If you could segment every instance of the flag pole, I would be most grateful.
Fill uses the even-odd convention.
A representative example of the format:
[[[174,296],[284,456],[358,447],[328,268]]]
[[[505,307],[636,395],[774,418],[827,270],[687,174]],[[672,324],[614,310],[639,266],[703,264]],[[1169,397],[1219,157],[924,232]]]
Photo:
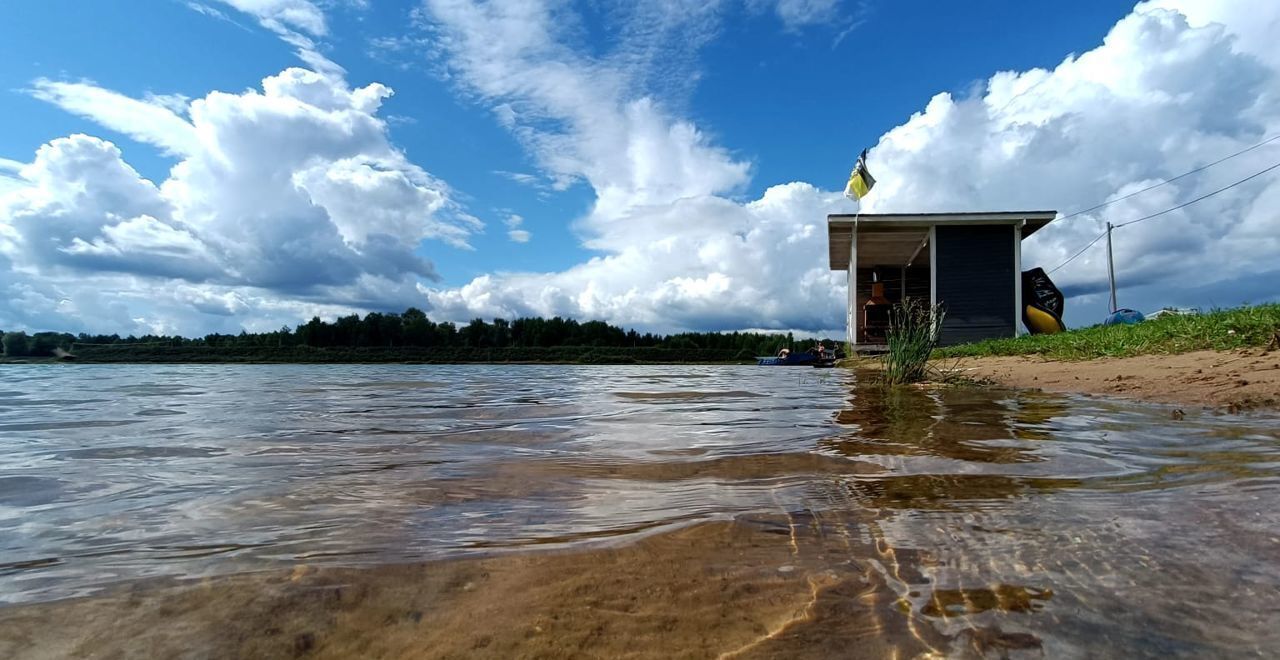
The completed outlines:
[[[857,344],[857,311],[856,307],[857,297],[857,234],[861,211],[861,198],[869,192],[875,181],[866,167],[866,149],[863,149],[856,162],[845,189],[845,196],[855,202],[855,211],[852,229],[849,264],[849,272],[848,338],[851,354]]]

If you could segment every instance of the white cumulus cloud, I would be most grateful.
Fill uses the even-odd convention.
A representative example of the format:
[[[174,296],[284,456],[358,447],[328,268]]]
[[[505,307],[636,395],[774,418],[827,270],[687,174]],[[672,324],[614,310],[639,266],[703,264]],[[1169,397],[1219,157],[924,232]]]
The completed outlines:
[[[175,98],[151,96],[149,100],[138,100],[87,82],[59,82],[41,78],[34,82],[30,93],[36,98],[57,105],[67,111],[93,120],[108,128],[118,131],[140,141],[155,145],[171,155],[192,154],[198,149],[196,133],[192,126],[174,111]]]
[[[550,175],[585,181],[595,192],[595,205],[578,223],[586,245],[602,255],[560,273],[490,273],[456,289],[427,289],[435,310],[448,316],[558,314],[662,328],[839,328],[843,322],[843,275],[826,271],[825,213],[850,209],[834,194],[799,182],[771,187],[761,199],[741,204],[729,197],[744,186],[752,168],[635,84],[642,78],[608,54],[590,56],[574,48],[561,26],[574,24],[560,4],[425,0],[452,76],[502,115]],[[864,211],[927,211],[1054,208],[1068,212],[1123,195],[1229,154],[1280,132],[1280,63],[1271,44],[1279,10],[1270,2],[1170,2],[1140,4],[1111,30],[1102,45],[1047,70],[996,72],[970,96],[938,95],[904,123],[887,132],[869,154],[878,185]],[[1226,304],[1276,297],[1279,292],[1256,283],[1260,270],[1274,281],[1280,233],[1275,207],[1278,177],[1266,177],[1174,214],[1123,229],[1116,234],[1123,303],[1148,309],[1167,304]],[[1095,236],[1107,220],[1126,221],[1192,199],[1280,160],[1275,147],[1264,148],[1160,189],[1053,225],[1027,241],[1024,264],[1052,267]],[[1095,322],[1105,270],[1095,249],[1054,276],[1071,295],[1068,321]],[[821,15],[823,3],[788,3],[807,17]]]
[[[424,241],[434,240],[469,249],[468,237],[483,226],[456,203],[449,187],[413,163],[389,142],[387,127],[377,112],[392,90],[377,83],[353,89],[340,78],[303,69],[289,69],[263,80],[261,89],[236,93],[214,92],[189,102],[189,122],[164,108],[85,83],[37,82],[38,96],[175,154],[179,159],[163,182],[151,182],[130,167],[118,146],[97,136],[73,135],[42,145],[30,163],[5,162],[4,175],[13,184],[0,189],[0,265],[25,304],[0,310],[1,326],[59,319],[47,327],[167,327],[196,331],[223,321],[202,319],[202,314],[240,314],[245,323],[262,314],[303,307],[335,310],[403,307],[420,302],[417,282],[437,277],[433,266],[417,252]],[[155,296],[156,289],[172,290],[176,281],[187,294]]]
[[[1255,21],[1233,11],[1209,15],[1235,22],[1190,21],[1174,3],[1142,4],[1112,28],[1101,47],[1065,60],[1051,71],[1001,72],[988,79],[984,92],[964,99],[941,93],[906,123],[886,133],[869,155],[880,183],[865,209],[871,211],[1032,208],[1052,208],[1068,213],[1119,198],[1241,150],[1280,132],[1280,63],[1267,45],[1258,53],[1247,48],[1280,14],[1270,3],[1257,3]],[[1116,231],[1114,241],[1122,304],[1150,309],[1165,304],[1212,306],[1259,300],[1258,290],[1240,282],[1277,269],[1272,263],[1280,247],[1280,220],[1266,208],[1280,191],[1276,176],[1261,178],[1177,212]],[[1103,231],[1108,220],[1117,224],[1176,206],[1280,162],[1280,144],[1263,147],[1200,173],[1092,212],[1056,222],[1025,243],[1024,263],[1054,268]],[[1106,286],[1105,252],[1099,244],[1053,275],[1068,294],[1098,293]],[[1077,322],[1097,320],[1101,296],[1084,296],[1076,301],[1093,316],[1076,315]],[[1191,15],[1205,15],[1206,3],[1186,3]]]
[[[603,51],[582,45],[583,19],[562,2],[425,0],[419,13],[434,62],[469,100],[484,107],[529,150],[538,171],[508,174],[547,195],[581,185],[595,195],[588,211],[569,221],[595,257],[561,272],[491,272],[459,287],[438,287],[432,265],[420,255],[425,240],[466,248],[482,224],[460,207],[452,190],[391,145],[380,106],[392,91],[377,83],[353,88],[317,42],[331,31],[320,5],[306,0],[226,0],[290,43],[311,69],[287,69],[245,92],[135,99],[88,82],[33,81],[31,94],[170,154],[178,161],[164,180],[150,181],[133,169],[117,146],[99,136],[76,135],[50,140],[27,160],[0,162],[0,286],[0,325],[119,331],[268,329],[312,315],[420,304],[440,319],[559,314],[660,330],[753,328],[841,331],[844,317],[844,275],[827,270],[825,215],[853,208],[840,194],[802,182],[773,181],[757,199],[742,199],[754,169],[725,139],[690,119],[685,106],[698,77],[697,49],[717,37],[721,3],[677,2],[611,6],[603,15],[618,39]],[[1280,5],[1264,1],[1159,0],[1139,5],[1109,31],[1104,43],[1048,69],[994,72],[966,95],[939,93],[878,139],[868,158],[879,183],[863,208],[868,212],[1055,208],[1066,213],[1114,199],[1117,203],[1052,224],[1027,241],[1023,264],[1055,267],[1106,227],[1176,206],[1280,162],[1280,141],[1122,201],[1128,195],[1280,134],[1280,51],[1274,48]],[[1223,305],[1277,298],[1280,176],[1265,175],[1178,211],[1115,232],[1121,304],[1148,310],[1161,305]],[[1100,318],[1105,272],[1100,245],[1053,275],[1070,295],[1067,321],[1078,324]],[[780,1],[766,4],[790,28],[819,22],[829,3]],[[519,217],[504,213],[509,240],[530,238]]]

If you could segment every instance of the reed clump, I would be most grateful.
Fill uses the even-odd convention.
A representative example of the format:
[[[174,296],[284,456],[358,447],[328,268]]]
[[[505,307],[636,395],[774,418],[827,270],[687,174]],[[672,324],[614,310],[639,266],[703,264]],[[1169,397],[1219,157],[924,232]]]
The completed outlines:
[[[929,371],[929,360],[937,345],[944,316],[944,312],[940,305],[927,305],[915,299],[909,299],[893,306],[889,313],[889,326],[887,334],[887,350],[884,373],[886,381],[891,384],[901,384],[918,382],[926,379]]]

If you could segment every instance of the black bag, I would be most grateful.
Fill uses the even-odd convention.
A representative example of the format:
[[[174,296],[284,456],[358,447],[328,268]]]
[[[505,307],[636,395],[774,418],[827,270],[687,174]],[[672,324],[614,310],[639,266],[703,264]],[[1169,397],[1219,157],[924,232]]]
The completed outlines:
[[[1046,272],[1038,267],[1021,273],[1022,281],[1022,293],[1024,305],[1023,314],[1024,323],[1030,330],[1033,326],[1027,316],[1026,308],[1032,306],[1051,315],[1064,330],[1066,325],[1061,322],[1065,298],[1061,292],[1053,283]]]

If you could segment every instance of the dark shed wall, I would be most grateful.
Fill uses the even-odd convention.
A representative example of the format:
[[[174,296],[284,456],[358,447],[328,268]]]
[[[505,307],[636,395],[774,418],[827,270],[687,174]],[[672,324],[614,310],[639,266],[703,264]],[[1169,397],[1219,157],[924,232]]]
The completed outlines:
[[[937,300],[944,305],[945,314],[940,343],[949,345],[1015,335],[1014,231],[1012,225],[977,225],[957,227],[937,226],[936,231],[936,286]]]

